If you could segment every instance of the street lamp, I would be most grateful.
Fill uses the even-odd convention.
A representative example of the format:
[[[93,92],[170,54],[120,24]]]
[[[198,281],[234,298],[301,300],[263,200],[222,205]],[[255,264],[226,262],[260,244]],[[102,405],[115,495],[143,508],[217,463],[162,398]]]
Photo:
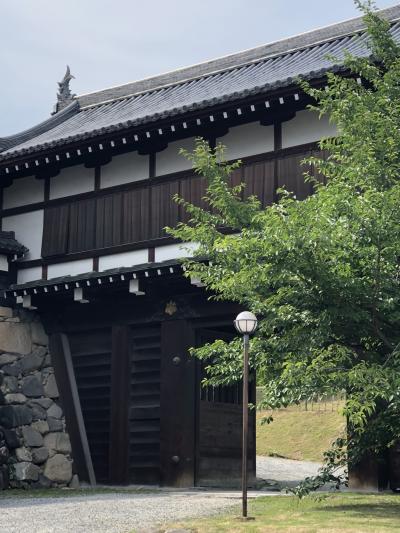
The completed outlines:
[[[244,358],[243,365],[243,417],[242,440],[242,517],[246,519],[247,517],[247,475],[248,421],[248,392],[249,370],[249,335],[254,333],[257,327],[257,318],[253,313],[246,311],[239,313],[234,322],[235,327],[238,332],[243,335]]]

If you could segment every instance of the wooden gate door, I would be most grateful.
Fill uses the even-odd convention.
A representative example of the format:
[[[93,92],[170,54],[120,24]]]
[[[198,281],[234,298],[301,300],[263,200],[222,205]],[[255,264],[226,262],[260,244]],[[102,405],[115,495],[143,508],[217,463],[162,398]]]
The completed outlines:
[[[184,319],[162,321],[161,330],[161,381],[160,394],[161,398],[160,437],[161,483],[166,486],[187,487],[194,485],[195,458],[195,429],[196,425],[195,394],[195,360],[189,356],[189,348],[194,346],[194,332],[189,322]]]
[[[241,477],[242,431],[242,382],[230,386],[208,387],[202,387],[201,383],[204,373],[200,363],[197,371],[198,409],[197,439],[196,456],[196,485],[221,486],[239,486]],[[250,482],[255,476],[255,417],[252,410],[249,415],[249,459],[248,469]],[[197,331],[196,341],[197,347],[217,339],[232,340],[233,335],[215,330],[203,329]],[[250,382],[249,392],[249,402],[254,401],[255,389],[255,379]]]

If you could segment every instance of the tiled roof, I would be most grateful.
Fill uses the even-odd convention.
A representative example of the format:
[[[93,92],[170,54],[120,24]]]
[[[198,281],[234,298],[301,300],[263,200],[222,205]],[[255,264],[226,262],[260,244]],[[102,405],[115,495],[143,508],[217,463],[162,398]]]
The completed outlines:
[[[7,255],[14,255],[20,256],[28,252],[28,249],[20,243],[15,239],[15,235],[13,231],[0,231],[0,253]]]
[[[342,67],[342,60],[346,51],[358,56],[369,56],[366,34],[362,32],[363,20],[358,18],[244,52],[149,79],[77,97],[78,106],[73,104],[44,123],[19,135],[0,140],[0,161],[37,152],[68,143],[154,122],[253,95],[266,94],[273,90],[293,85],[299,76],[308,79],[316,79],[331,71],[339,71]],[[392,21],[400,19],[400,5],[380,12]],[[396,41],[400,42],[400,21],[392,25],[391,32]],[[333,64],[326,55],[334,56],[338,59]]]
[[[84,282],[92,280],[101,279],[106,280],[111,277],[116,276],[126,275],[128,280],[128,275],[133,274],[137,275],[141,274],[145,275],[145,272],[150,272],[157,273],[158,270],[163,273],[166,271],[173,273],[182,272],[182,261],[179,259],[172,259],[153,263],[145,263],[128,267],[123,267],[115,268],[99,272],[95,271],[72,276],[68,275],[47,280],[42,279],[28,282],[23,284],[14,284],[9,287],[8,292],[25,290],[37,288],[48,287],[65,284],[71,284],[72,287],[75,282]]]

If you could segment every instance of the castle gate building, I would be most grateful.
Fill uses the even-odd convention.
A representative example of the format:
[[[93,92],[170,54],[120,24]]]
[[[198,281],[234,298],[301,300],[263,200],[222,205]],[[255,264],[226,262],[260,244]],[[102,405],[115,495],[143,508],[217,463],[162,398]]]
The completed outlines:
[[[232,174],[232,184],[245,183],[244,196],[256,194],[265,207],[275,201],[277,188],[286,187],[302,199],[312,193],[312,185],[304,181],[300,160],[320,153],[317,143],[321,137],[336,135],[335,125],[307,110],[310,100],[300,89],[296,79],[301,75],[317,87],[325,86],[327,71],[347,72],[327,59],[327,53],[342,58],[345,50],[361,55],[367,55],[362,19],[356,19],[169,73],[80,96],[71,95],[69,68],[61,84],[53,115],[26,131],[0,140],[1,230],[5,236],[15,234],[18,253],[0,256],[5,304],[37,312],[50,339],[50,349],[71,440],[74,469],[82,480],[109,483],[159,483],[172,486],[233,484],[240,479],[241,434],[241,387],[201,388],[202,366],[189,356],[189,348],[220,338],[227,339],[234,337],[233,320],[239,310],[238,305],[211,301],[200,283],[183,277],[181,259],[187,252],[163,230],[187,219],[185,211],[171,199],[176,194],[201,206],[206,184],[178,152],[180,148],[193,149],[196,136],[206,139],[213,148],[220,141],[227,147],[228,160],[242,159],[242,166]],[[251,414],[249,468],[255,477],[255,419]],[[394,37],[400,35],[399,6],[383,11],[391,20]],[[250,400],[255,400],[253,385]]]

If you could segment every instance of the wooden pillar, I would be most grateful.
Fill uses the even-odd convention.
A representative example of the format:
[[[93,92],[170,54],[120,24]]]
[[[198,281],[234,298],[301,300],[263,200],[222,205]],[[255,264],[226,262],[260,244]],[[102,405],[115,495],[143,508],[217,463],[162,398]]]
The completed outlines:
[[[196,417],[195,376],[195,361],[189,356],[188,351],[190,347],[194,346],[194,332],[187,320],[168,320],[162,323],[161,334],[161,379],[160,402],[161,410],[160,419],[160,445],[161,483],[166,486],[183,487],[189,487],[194,485],[195,468],[195,439]]]
[[[129,327],[124,325],[112,327],[111,383],[110,427],[109,466],[109,481],[113,484],[129,484],[129,420],[130,398],[130,346]]]

